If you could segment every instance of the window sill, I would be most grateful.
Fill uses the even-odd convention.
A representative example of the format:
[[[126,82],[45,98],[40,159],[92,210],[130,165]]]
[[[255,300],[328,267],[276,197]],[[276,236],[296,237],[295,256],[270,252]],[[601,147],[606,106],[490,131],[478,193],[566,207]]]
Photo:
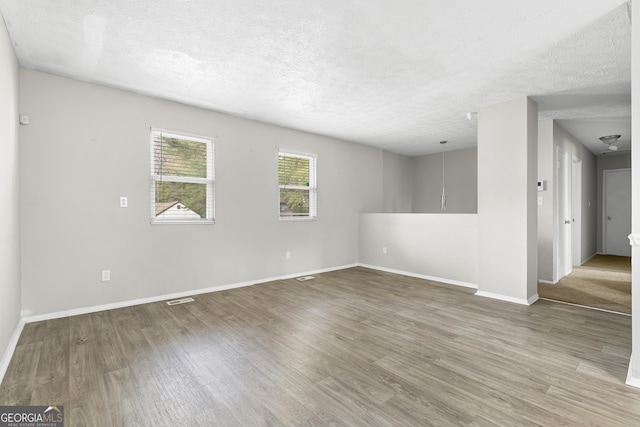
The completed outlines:
[[[215,221],[210,220],[198,221],[174,220],[176,221],[155,221],[151,220],[151,225],[186,225],[184,224],[193,225],[214,225]]]
[[[318,217],[279,217],[279,221],[286,222],[309,222],[316,221]]]

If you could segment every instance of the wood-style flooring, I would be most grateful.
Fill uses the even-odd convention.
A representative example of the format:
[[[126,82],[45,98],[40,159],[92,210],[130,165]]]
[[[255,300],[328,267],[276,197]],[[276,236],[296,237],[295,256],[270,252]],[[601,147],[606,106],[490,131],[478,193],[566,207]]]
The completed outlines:
[[[65,405],[66,426],[446,426],[557,426],[561,425],[634,426],[640,425],[640,390],[624,385],[631,348],[631,318],[542,300],[529,307],[474,296],[474,290],[361,268],[355,268],[318,275],[311,281],[284,280],[238,289],[195,296],[196,302],[171,307],[161,302],[26,325],[0,389],[0,405]]]

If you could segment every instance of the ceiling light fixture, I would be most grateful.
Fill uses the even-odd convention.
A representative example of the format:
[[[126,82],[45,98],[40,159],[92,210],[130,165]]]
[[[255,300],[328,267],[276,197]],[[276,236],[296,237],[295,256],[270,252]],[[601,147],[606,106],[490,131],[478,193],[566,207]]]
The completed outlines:
[[[441,206],[441,210],[446,210],[446,204],[445,183],[445,153],[443,150],[442,155],[442,185]],[[440,141],[440,144],[443,145],[447,143],[449,141],[443,140],[445,141]]]
[[[478,113],[474,112],[468,112],[467,114],[466,112],[466,117],[469,121],[473,119],[472,118]]]
[[[617,151],[619,148],[615,145],[621,136],[622,135],[610,135],[606,136],[603,136],[599,138],[603,143],[608,145],[608,149],[612,151]]]

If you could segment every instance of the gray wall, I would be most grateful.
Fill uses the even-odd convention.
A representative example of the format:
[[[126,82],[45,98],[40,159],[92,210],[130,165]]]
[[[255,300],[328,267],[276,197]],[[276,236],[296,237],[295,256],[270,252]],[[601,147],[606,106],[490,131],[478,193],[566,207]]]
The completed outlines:
[[[597,226],[597,252],[601,253],[604,252],[603,245],[603,172],[606,170],[616,169],[631,168],[631,153],[626,153],[624,154],[617,154],[597,157],[597,207],[596,214],[597,218],[596,222]]]
[[[408,213],[412,212],[413,182],[413,168],[414,162],[413,158],[406,156],[392,153],[385,151],[383,154],[383,213]]]
[[[382,212],[382,150],[220,114],[196,108],[28,70],[20,70],[20,96],[22,113],[31,115],[31,124],[21,131],[23,307],[26,316],[237,283],[358,263],[358,217],[361,212]],[[216,199],[216,225],[149,225],[149,130],[151,126],[215,137]],[[278,220],[277,147],[318,154],[318,220],[308,222],[282,222]],[[102,269],[111,269],[111,282],[100,282]],[[129,197],[129,208],[119,208],[119,196]],[[291,251],[291,260],[285,260],[285,251]]]
[[[0,366],[4,358],[5,351],[19,321],[20,315],[20,246],[18,144],[18,103],[19,99],[18,64],[3,21],[0,15],[0,198],[2,205],[0,212]],[[0,380],[3,373],[0,368]]]
[[[477,148],[470,148],[461,150],[447,151],[444,155],[444,174],[445,192],[447,197],[446,210],[442,211],[441,206],[443,159],[442,153],[421,156],[413,158],[414,166],[413,195],[413,213],[477,213]]]
[[[444,212],[440,209],[442,188],[442,153],[413,157],[384,152],[383,161],[383,183],[384,213],[477,213],[477,148],[460,150],[449,151],[445,153],[445,184],[447,199],[447,208]]]
[[[556,219],[556,177],[557,146],[561,147],[569,156],[574,155],[582,161],[582,237],[581,260],[585,261],[596,253],[597,235],[597,222],[596,171],[596,156],[588,150],[558,124],[551,120],[539,121],[538,128],[538,179],[546,181],[547,186],[545,191],[537,193],[542,199],[543,204],[538,206],[538,269],[539,279],[552,282],[556,280],[554,264],[556,260],[554,242],[556,238],[554,230]]]

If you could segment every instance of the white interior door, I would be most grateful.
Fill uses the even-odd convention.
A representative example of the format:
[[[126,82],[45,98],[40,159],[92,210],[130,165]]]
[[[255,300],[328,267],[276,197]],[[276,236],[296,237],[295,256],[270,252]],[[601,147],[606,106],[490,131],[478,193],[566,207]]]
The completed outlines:
[[[631,256],[631,248],[629,243],[628,236],[631,232],[631,169],[616,169],[614,170],[605,170],[603,178],[604,222],[603,227],[604,239],[604,254],[624,256]]]
[[[582,162],[577,156],[572,156],[572,173],[572,189],[571,193],[572,199],[572,234],[573,240],[572,244],[573,262],[573,266],[580,266],[582,263],[582,182]]]
[[[569,155],[562,151],[558,146],[557,183],[557,195],[558,199],[557,224],[558,235],[557,258],[557,280],[571,273],[573,261],[572,254],[572,236],[571,193],[571,181]]]

